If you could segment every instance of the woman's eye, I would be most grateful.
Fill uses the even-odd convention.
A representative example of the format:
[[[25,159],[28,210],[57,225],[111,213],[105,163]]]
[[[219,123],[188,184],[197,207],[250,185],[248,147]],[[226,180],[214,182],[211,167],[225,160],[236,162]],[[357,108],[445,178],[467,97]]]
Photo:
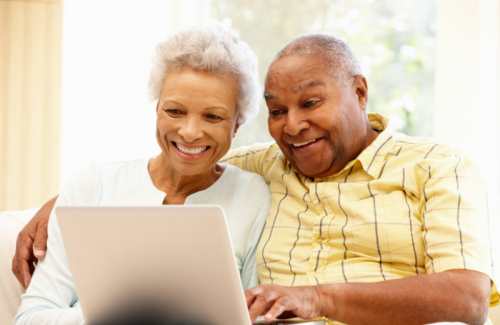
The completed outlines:
[[[308,101],[303,105],[306,107],[310,107],[316,103],[315,101]]]
[[[177,115],[183,113],[180,110],[176,109],[166,109],[165,111],[170,114],[173,115]]]
[[[222,119],[218,116],[211,114],[207,115],[208,118],[214,120],[218,120]]]

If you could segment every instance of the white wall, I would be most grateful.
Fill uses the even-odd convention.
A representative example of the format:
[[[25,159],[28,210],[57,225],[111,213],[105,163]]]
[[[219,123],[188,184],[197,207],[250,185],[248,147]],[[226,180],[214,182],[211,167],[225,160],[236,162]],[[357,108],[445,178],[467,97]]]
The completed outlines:
[[[63,45],[63,69],[61,145],[61,185],[73,174],[95,160],[103,161],[149,157],[157,154],[159,150],[155,136],[155,104],[148,101],[147,88],[151,59],[156,45],[178,28],[190,24],[208,16],[210,2],[206,0],[68,0],[64,1]]]
[[[493,208],[500,203],[500,41],[500,0],[440,0],[438,8],[436,73],[435,115],[434,137],[453,145],[472,157],[484,176],[490,195],[489,203]],[[495,210],[489,217],[492,247],[500,247],[500,215]],[[494,259],[494,279],[497,284],[500,280],[500,256],[496,255]]]
[[[453,145],[472,157],[487,178],[490,187],[496,197],[500,199],[500,41],[500,0],[440,0],[438,6],[436,76],[434,137]]]

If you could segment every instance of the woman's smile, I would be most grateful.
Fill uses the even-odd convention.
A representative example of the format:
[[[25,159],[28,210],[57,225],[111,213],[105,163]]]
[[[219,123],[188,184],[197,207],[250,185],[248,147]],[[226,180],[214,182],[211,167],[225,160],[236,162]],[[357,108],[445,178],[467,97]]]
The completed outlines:
[[[205,155],[210,148],[210,146],[193,146],[183,145],[177,142],[173,141],[172,142],[172,143],[176,150],[175,150],[180,157],[185,160],[191,160],[191,161],[200,159],[201,158]]]

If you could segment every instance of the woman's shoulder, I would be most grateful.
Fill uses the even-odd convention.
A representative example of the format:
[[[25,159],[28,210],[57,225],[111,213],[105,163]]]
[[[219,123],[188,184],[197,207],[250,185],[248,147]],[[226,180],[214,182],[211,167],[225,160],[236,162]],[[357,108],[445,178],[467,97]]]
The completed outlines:
[[[146,172],[149,159],[122,160],[116,161],[96,161],[72,175],[63,187],[62,193],[67,197],[68,201],[75,201],[75,204],[95,204],[104,185],[110,182],[119,187],[120,184],[115,183],[125,180],[129,180],[134,177],[139,177]]]
[[[141,171],[146,168],[150,158],[145,159],[126,160],[108,161],[95,161],[86,167],[77,172],[69,179],[68,184],[73,183],[90,183],[102,180],[103,177],[112,177],[115,175],[123,173],[132,173],[135,171]]]
[[[238,189],[250,192],[255,194],[259,193],[265,198],[269,197],[270,195],[269,185],[266,182],[263,177],[258,174],[242,170],[237,167],[227,164],[225,172],[229,172],[229,176],[227,181],[229,182],[228,186],[229,188]]]

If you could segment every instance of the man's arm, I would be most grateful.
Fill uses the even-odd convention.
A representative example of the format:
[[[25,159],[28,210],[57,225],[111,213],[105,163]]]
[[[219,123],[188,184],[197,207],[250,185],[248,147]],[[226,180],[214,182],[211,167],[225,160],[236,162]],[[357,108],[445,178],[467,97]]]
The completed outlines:
[[[270,157],[274,155],[279,151],[279,147],[274,143],[257,143],[251,146],[242,147],[229,151],[225,156],[221,158],[220,163],[226,163],[237,167],[243,170],[259,174],[265,178],[266,168],[269,165]]]
[[[17,279],[25,289],[29,286],[34,269],[33,263],[44,257],[46,252],[47,232],[48,221],[52,210],[58,197],[56,196],[43,205],[41,208],[19,234],[16,243],[16,250],[12,264],[12,270]]]
[[[348,324],[426,324],[444,321],[455,321],[470,324],[483,324],[487,321],[490,297],[491,283],[489,276],[478,272],[467,270],[451,270],[441,273],[416,276],[402,279],[373,283],[345,283],[306,287],[283,287],[275,285],[261,285],[245,291],[252,322],[262,313],[268,321],[279,317],[299,317],[307,319],[322,316]]]

